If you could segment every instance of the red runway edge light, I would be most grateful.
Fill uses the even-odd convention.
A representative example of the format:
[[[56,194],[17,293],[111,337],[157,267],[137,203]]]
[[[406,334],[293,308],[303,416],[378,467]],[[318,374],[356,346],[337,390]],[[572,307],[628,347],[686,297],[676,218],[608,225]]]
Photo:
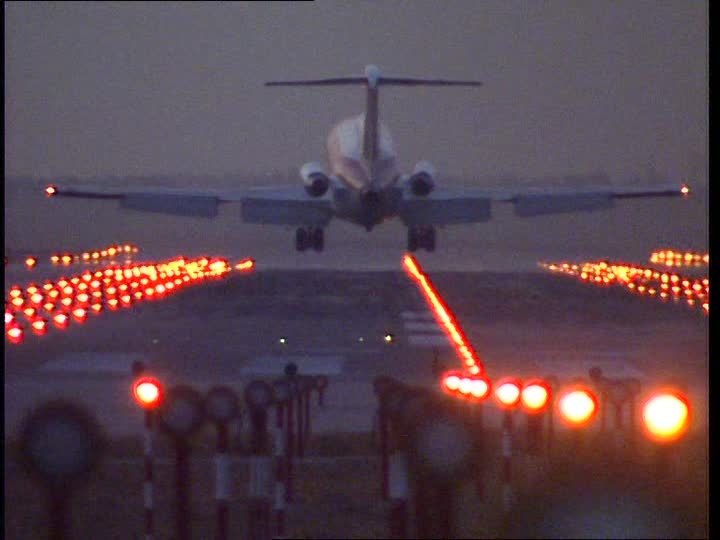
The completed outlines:
[[[547,382],[540,379],[535,379],[524,382],[520,396],[520,403],[524,411],[531,414],[535,414],[547,410],[550,402],[551,393],[550,386]]]
[[[642,403],[642,421],[644,432],[648,437],[656,442],[671,442],[677,440],[686,432],[689,422],[690,408],[688,399],[678,391],[673,389],[663,389],[655,392]]]
[[[594,393],[587,387],[580,385],[576,385],[571,388],[566,390],[559,396],[557,404],[559,416],[569,427],[583,427],[590,423],[598,411],[598,400]]]
[[[133,383],[132,392],[137,403],[142,407],[148,409],[156,408],[160,403],[162,396],[162,388],[160,382],[156,379],[152,377],[142,377]]]

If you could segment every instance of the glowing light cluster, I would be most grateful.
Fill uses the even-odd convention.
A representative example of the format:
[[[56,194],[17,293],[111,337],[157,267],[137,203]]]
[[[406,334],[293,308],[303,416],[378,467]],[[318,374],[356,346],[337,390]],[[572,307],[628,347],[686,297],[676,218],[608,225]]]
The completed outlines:
[[[653,252],[650,257],[650,262],[657,264],[661,264],[672,267],[695,266],[693,267],[705,266],[709,264],[709,254],[705,253],[683,252],[667,249],[665,250],[658,250]]]
[[[136,264],[124,266],[111,266],[93,271],[89,270],[69,278],[62,277],[55,281],[47,281],[41,286],[31,283],[24,289],[18,286],[11,287],[6,296],[6,336],[11,343],[20,343],[26,334],[19,319],[25,319],[35,336],[47,333],[49,319],[58,330],[67,328],[71,320],[80,323],[85,322],[90,313],[98,314],[104,311],[130,307],[141,300],[162,298],[191,284],[209,279],[223,277],[232,270],[225,259],[202,257],[190,260],[179,257],[156,264]]]
[[[441,380],[441,386],[444,391],[451,396],[474,401],[482,401],[489,397],[491,390],[491,383],[489,379],[481,375],[466,375],[459,371],[452,371],[444,373]]]
[[[646,399],[642,406],[642,423],[647,436],[657,442],[671,442],[683,435],[688,426],[690,409],[688,401],[681,393],[673,389],[663,389],[655,392]]]
[[[123,256],[127,257],[131,257],[139,252],[139,248],[131,244],[117,245],[112,245],[106,248],[98,250],[88,251],[72,254],[71,253],[53,254],[50,258],[51,264],[58,264],[69,265],[72,263],[81,263],[98,264],[101,260],[110,259]]]
[[[632,292],[666,300],[682,301],[693,307],[699,307],[705,314],[709,314],[709,281],[708,277],[700,278],[690,278],[679,274],[636,265],[610,263],[606,261],[586,262],[581,264],[561,263],[540,263],[541,267],[552,272],[562,273],[578,277],[585,282],[600,285],[622,285]]]
[[[418,284],[423,292],[437,319],[451,340],[463,362],[464,366],[471,374],[476,375],[484,371],[482,364],[471,345],[466,339],[460,326],[429,279],[413,256],[407,254],[403,259],[403,265],[406,271]]]

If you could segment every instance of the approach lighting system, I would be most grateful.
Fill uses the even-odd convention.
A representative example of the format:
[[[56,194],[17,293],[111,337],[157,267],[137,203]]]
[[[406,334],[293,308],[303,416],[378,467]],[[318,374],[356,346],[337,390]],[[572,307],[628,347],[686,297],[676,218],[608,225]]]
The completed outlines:
[[[160,383],[156,378],[144,376],[138,379],[133,385],[132,390],[133,396],[138,404],[145,409],[152,409],[158,406],[162,397],[162,388]]]
[[[491,384],[489,379],[481,375],[472,375],[453,370],[444,373],[441,379],[441,387],[443,391],[452,396],[477,401],[481,401],[489,397],[491,389]]]
[[[531,414],[539,413],[545,411],[549,406],[551,393],[549,383],[540,379],[535,379],[525,382],[522,388],[520,396],[520,403],[524,411]]]
[[[507,378],[499,381],[496,383],[493,395],[498,405],[502,408],[511,408],[516,406],[520,402],[521,396],[521,384],[519,380],[512,378]]]
[[[241,261],[235,265],[235,269],[239,271],[248,271],[253,269],[255,265],[255,261],[251,258],[248,258]]]
[[[684,434],[688,425],[690,410],[689,403],[686,397],[679,392],[671,389],[654,392],[642,405],[642,422],[644,430],[648,437],[657,442],[671,442],[676,440]]]
[[[558,398],[558,412],[561,418],[568,426],[575,427],[581,427],[587,425],[594,417],[598,410],[598,403],[597,398],[593,392],[586,386],[576,385],[571,388],[564,391]]]
[[[466,338],[458,322],[414,257],[406,254],[403,259],[403,265],[406,271],[419,285],[434,313],[437,321],[441,324],[463,362],[464,368],[475,374],[483,372],[484,368],[472,346]]]
[[[33,256],[31,256],[26,258],[25,262],[26,266],[30,269],[35,267],[37,263],[37,258]]]
[[[45,189],[46,196],[48,197],[52,197],[56,195],[57,193],[57,188],[53,185],[48,185]]]

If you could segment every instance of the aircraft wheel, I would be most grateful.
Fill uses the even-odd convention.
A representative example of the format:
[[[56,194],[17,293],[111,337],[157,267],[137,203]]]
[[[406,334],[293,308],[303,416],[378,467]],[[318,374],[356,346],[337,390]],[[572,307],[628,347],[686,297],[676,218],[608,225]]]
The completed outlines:
[[[308,246],[309,235],[307,230],[302,227],[296,228],[295,246],[297,251],[304,251]]]
[[[311,234],[310,234],[312,241],[312,245],[315,251],[319,252],[323,251],[324,245],[324,232],[323,228],[319,227],[311,230]]]

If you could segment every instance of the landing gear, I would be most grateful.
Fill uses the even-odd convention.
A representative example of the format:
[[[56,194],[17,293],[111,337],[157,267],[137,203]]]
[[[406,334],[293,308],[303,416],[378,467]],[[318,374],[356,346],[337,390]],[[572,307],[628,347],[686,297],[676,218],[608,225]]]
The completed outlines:
[[[311,248],[319,252],[323,251],[324,247],[324,229],[320,227],[300,227],[296,229],[295,243],[296,251],[304,251]]]
[[[429,252],[433,252],[435,250],[436,240],[436,235],[434,227],[430,226],[413,226],[408,228],[407,247],[408,251],[412,252],[423,248]]]

